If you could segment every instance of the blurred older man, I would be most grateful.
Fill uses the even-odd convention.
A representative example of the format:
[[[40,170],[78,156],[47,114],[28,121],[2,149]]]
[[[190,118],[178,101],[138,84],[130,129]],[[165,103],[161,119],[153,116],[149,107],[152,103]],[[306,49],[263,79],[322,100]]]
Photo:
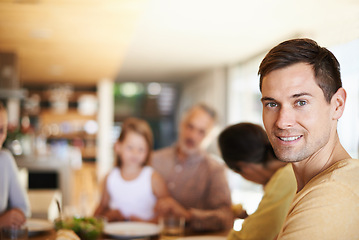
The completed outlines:
[[[174,203],[173,200],[164,200],[157,203],[160,211],[168,213],[168,212],[185,217],[187,226],[194,231],[215,231],[229,229],[233,223],[233,216],[231,212],[231,203],[230,192],[225,173],[224,165],[211,158],[208,154],[201,149],[201,145],[212,129],[215,124],[216,118],[216,114],[214,110],[208,106],[203,104],[198,104],[191,108],[184,116],[180,125],[179,138],[176,144],[158,151],[153,154],[152,165],[162,176],[165,180],[172,196],[177,202]]]

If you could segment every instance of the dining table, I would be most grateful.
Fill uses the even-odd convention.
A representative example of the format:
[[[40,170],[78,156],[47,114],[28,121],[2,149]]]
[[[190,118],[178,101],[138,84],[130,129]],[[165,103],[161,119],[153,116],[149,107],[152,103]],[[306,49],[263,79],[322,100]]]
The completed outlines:
[[[28,240],[55,240],[56,238],[56,232],[54,229],[49,231],[41,233],[31,236],[29,236]],[[223,237],[224,240],[226,235],[227,237],[228,231],[218,231],[220,232],[215,232],[197,233],[193,233],[188,235],[186,234],[182,237],[178,237],[181,239],[185,239],[191,237],[204,236],[208,236],[215,237],[213,236]],[[165,240],[167,239],[160,237],[162,236],[153,236],[155,237],[151,237],[137,238],[135,239],[142,240]],[[102,240],[119,239],[117,238],[113,238],[106,236],[102,236],[97,240]]]
[[[199,239],[208,239],[209,235],[211,239],[225,239],[229,231],[229,230],[210,232],[193,232],[187,229],[182,237],[178,237],[178,239],[190,239],[194,237],[198,238],[198,237],[202,236],[203,237]],[[29,235],[28,240],[54,240],[56,239],[57,233],[55,229],[54,228],[46,231],[42,231],[38,233]],[[126,239],[147,240],[167,240],[167,238],[165,237],[161,237],[160,234],[153,236],[137,238],[126,238],[120,237],[120,238],[108,236],[108,235],[103,234],[97,239],[100,240],[121,239]],[[177,239],[175,238],[171,238],[171,240]],[[214,238],[217,237],[219,238]]]
[[[55,229],[50,231],[38,234],[34,236],[29,236],[28,240],[55,240],[56,238],[56,233]],[[211,233],[207,233],[195,234],[187,235],[178,238],[186,239],[186,237],[203,236],[209,236],[213,237],[214,236],[223,237],[224,240],[227,233],[228,232],[212,232]],[[156,236],[152,237],[136,238],[139,240],[165,240],[165,238],[161,238],[160,236]],[[102,240],[119,239],[117,238],[112,238],[105,236],[103,236],[98,239],[98,240]],[[175,238],[170,238],[173,239]]]

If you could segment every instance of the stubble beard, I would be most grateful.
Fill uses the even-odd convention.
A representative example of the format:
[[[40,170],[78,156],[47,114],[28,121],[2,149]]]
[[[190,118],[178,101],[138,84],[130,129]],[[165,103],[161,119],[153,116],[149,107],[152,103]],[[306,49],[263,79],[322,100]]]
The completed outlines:
[[[275,154],[280,161],[291,163],[294,162],[299,162],[301,161],[309,158],[317,153],[327,145],[329,141],[329,135],[327,134],[328,135],[323,135],[322,138],[318,139],[316,142],[308,143],[304,146],[299,149],[295,149],[295,146],[273,147]]]
[[[288,147],[283,147],[285,148],[274,148],[274,151],[276,156],[280,161],[290,163],[295,162],[299,162],[309,157],[311,155],[307,153],[306,152],[304,149],[299,151],[296,153]]]
[[[192,147],[188,147],[186,144],[186,142],[181,142],[180,147],[181,151],[188,156],[192,155],[198,152],[199,150],[198,148],[194,146]]]

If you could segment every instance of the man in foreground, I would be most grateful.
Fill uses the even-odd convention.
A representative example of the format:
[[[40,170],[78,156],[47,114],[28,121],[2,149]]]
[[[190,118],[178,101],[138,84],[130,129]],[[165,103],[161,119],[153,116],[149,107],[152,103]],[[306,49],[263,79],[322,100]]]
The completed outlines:
[[[344,110],[346,98],[346,92],[342,87],[338,61],[330,51],[317,45],[317,43],[309,39],[294,39],[282,43],[270,50],[263,60],[259,68],[260,82],[260,89],[262,93],[263,115],[263,121],[268,137],[279,160],[292,163],[297,182],[297,193],[294,199],[278,239],[357,239],[359,235],[359,174],[359,161],[351,158],[339,141],[337,130],[337,123]]]
[[[157,205],[160,213],[170,213],[185,217],[187,226],[193,231],[215,231],[229,229],[233,224],[233,216],[231,212],[231,199],[230,192],[225,173],[224,164],[221,164],[213,159],[201,149],[201,145],[204,139],[210,132],[215,123],[216,114],[208,105],[200,104],[191,108],[184,116],[181,122],[178,141],[175,145],[159,150],[153,154],[152,165],[155,170],[159,172],[166,182],[170,193],[174,200],[170,201],[168,199],[159,201]]]

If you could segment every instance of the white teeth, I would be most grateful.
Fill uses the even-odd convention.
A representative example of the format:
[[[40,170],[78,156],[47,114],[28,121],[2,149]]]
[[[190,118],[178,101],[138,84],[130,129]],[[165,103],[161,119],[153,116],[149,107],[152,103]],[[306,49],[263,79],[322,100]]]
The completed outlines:
[[[284,137],[279,137],[281,140],[286,141],[292,141],[296,140],[301,136],[296,136],[298,137],[288,137],[282,138]]]

